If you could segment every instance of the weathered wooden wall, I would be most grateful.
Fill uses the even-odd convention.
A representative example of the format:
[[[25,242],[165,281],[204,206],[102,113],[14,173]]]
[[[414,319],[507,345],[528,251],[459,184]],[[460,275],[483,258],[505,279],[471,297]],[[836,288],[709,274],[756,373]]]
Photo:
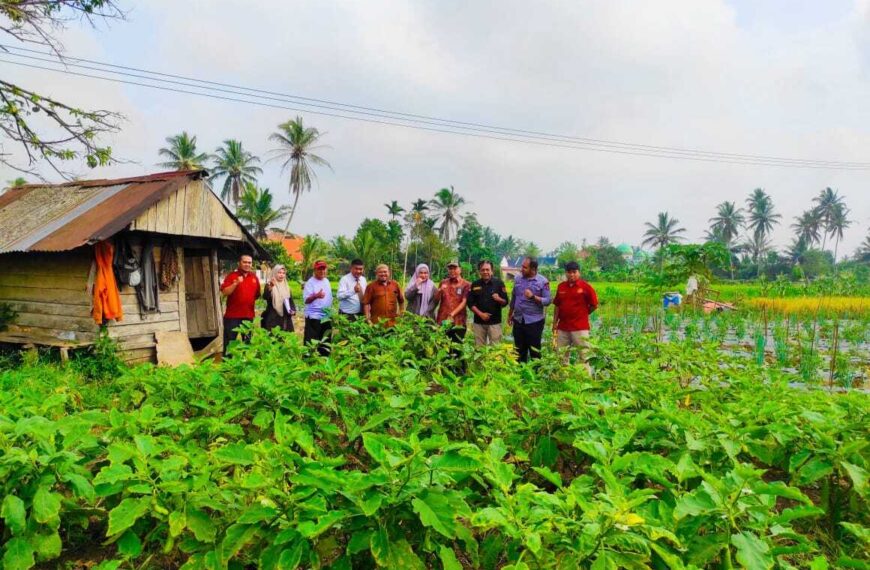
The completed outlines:
[[[227,239],[235,241],[244,241],[245,237],[237,222],[233,220],[217,197],[209,190],[204,181],[196,180],[182,187],[147,210],[131,223],[130,230],[134,230],[174,235],[195,236],[218,239]]]
[[[0,338],[20,337],[36,343],[51,342],[87,343],[93,341],[99,329],[91,316],[92,299],[86,291],[93,253],[90,247],[75,251],[54,253],[15,253],[0,255],[0,302],[7,302],[18,314],[17,319]],[[123,286],[120,291],[124,316],[122,321],[108,325],[109,336],[118,340],[124,359],[130,363],[154,361],[156,357],[154,333],[158,331],[186,331],[187,327],[183,306],[184,299],[179,297],[179,290],[183,283],[178,282],[168,292],[160,291],[160,313],[140,315],[134,288]],[[177,247],[180,269],[179,281],[184,275],[183,250]],[[154,247],[155,260],[159,267],[161,251],[159,247]]]

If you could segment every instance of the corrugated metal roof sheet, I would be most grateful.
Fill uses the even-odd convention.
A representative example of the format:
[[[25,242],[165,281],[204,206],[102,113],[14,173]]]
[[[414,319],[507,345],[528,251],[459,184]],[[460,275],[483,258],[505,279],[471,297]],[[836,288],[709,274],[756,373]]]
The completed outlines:
[[[55,185],[30,185],[10,189],[0,197],[0,253],[19,251],[65,251],[105,239],[124,229],[134,219],[150,207],[182,186],[205,175],[204,171],[161,173],[139,177],[110,180],[79,181]],[[251,237],[251,245],[259,250],[258,243]]]

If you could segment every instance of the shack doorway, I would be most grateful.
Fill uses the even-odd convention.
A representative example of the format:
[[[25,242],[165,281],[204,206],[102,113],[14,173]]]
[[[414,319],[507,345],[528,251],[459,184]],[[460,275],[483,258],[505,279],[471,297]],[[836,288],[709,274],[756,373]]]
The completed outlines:
[[[221,324],[218,284],[214,277],[217,273],[217,260],[214,252],[202,249],[184,249],[184,274],[187,332],[194,350],[204,347],[221,335]]]

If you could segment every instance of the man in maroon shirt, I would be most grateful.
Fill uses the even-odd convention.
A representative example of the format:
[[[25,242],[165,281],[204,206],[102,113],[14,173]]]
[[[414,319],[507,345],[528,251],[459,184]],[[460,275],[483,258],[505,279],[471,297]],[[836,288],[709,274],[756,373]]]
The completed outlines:
[[[227,297],[226,309],[223,319],[223,327],[224,355],[226,355],[228,347],[231,341],[237,339],[239,335],[235,329],[245,322],[253,321],[255,314],[255,303],[260,294],[260,282],[253,270],[253,259],[251,255],[243,254],[239,260],[238,268],[227,275],[220,288],[222,295]],[[248,340],[247,336],[242,336],[243,342]]]
[[[557,347],[565,350],[565,359],[567,360],[569,347],[575,346],[580,348],[581,357],[585,363],[588,356],[588,340],[590,333],[589,315],[598,307],[598,301],[596,293],[590,284],[580,278],[579,265],[575,262],[570,262],[566,264],[566,280],[558,284],[556,296],[553,301],[554,309],[553,330]],[[591,371],[589,365],[585,364],[586,368]]]

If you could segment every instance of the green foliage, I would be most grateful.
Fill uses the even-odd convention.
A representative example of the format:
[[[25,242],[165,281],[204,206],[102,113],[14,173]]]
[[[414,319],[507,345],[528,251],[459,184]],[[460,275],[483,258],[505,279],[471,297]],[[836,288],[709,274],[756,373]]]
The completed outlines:
[[[656,344],[646,334],[599,338],[593,359],[598,370],[595,378],[548,353],[537,368],[517,366],[507,346],[478,351],[462,348],[470,373],[457,377],[450,342],[430,322],[408,317],[386,335],[381,328],[338,320],[332,357],[309,360],[296,334],[253,331],[253,338],[225,362],[172,369],[144,366],[119,370],[112,383],[94,383],[66,369],[38,364],[0,373],[0,550],[5,568],[29,568],[99,543],[102,567],[267,568],[771,568],[834,567],[867,558],[868,400],[864,394],[795,390],[769,370],[702,344]]]
[[[122,372],[124,365],[119,355],[117,342],[108,335],[107,329],[103,327],[93,345],[89,346],[86,351],[74,353],[71,362],[72,367],[85,378],[93,380],[107,381],[112,379]]]

